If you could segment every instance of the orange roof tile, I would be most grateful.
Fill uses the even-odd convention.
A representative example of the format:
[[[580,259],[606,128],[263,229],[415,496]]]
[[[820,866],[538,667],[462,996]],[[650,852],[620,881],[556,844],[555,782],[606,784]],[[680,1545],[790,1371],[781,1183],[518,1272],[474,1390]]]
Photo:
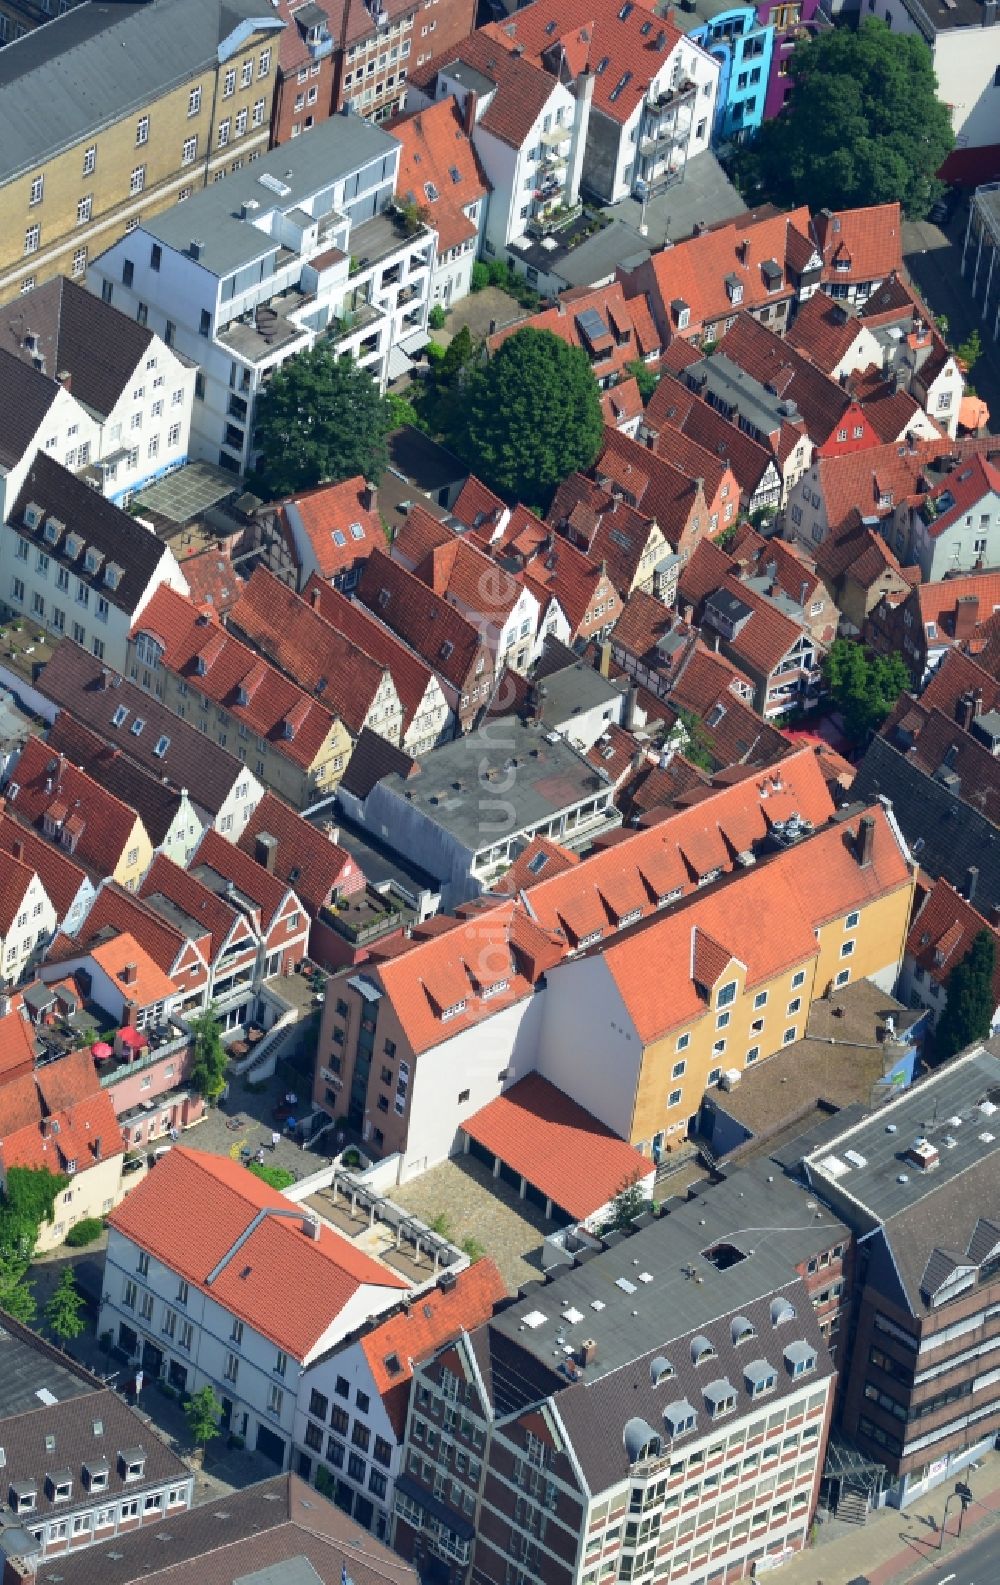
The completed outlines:
[[[550,332],[568,345],[581,349],[589,358],[596,378],[603,380],[623,373],[627,364],[643,357],[632,302],[626,300],[622,285],[615,282],[604,286],[588,290],[576,290],[561,297],[554,306],[497,332],[487,340],[487,347],[492,354],[512,335],[526,328]],[[644,298],[635,298],[634,304],[645,304],[645,316],[641,321],[644,336],[649,334],[646,319],[652,320]],[[591,325],[597,315],[604,330],[603,336],[592,339]],[[621,388],[616,385],[603,393],[605,398],[616,398]],[[647,351],[659,351],[659,336]]]
[[[831,375],[865,328],[862,321],[853,315],[846,305],[818,291],[801,306],[786,335],[788,343],[811,358],[824,372]]]
[[[335,1319],[363,1286],[393,1290],[407,1287],[402,1278],[355,1247],[351,1242],[321,1223],[317,1239],[304,1230],[304,1217],[266,1215],[267,1211],[294,1209],[291,1202],[236,1162],[176,1146],[110,1216],[109,1225],[300,1362],[316,1348]]]
[[[320,576],[329,579],[348,569],[384,543],[380,517],[375,508],[366,506],[367,488],[365,479],[359,475],[340,483],[323,485],[282,503],[278,509],[278,518],[290,546],[292,542],[288,526],[294,520],[310,544]],[[361,530],[360,538],[352,525]]]
[[[945,986],[955,967],[969,952],[977,935],[984,931],[992,937],[996,951],[993,985],[994,1004],[1000,1006],[1000,932],[984,918],[945,879],[938,879],[914,916],[906,942],[906,951],[935,983]]]
[[[496,895],[514,897],[544,874],[549,875],[560,873],[580,863],[580,856],[545,836],[536,836],[531,840],[506,871],[497,880],[491,889]]]
[[[91,946],[87,954],[113,982],[126,1001],[140,1008],[146,1008],[175,996],[179,987],[139,945],[132,935],[123,933],[112,940]],[[134,968],[136,977],[130,981],[126,977]]]
[[[110,875],[118,865],[138,820],[133,810],[63,756],[54,753],[41,738],[30,737],[22,750],[15,772],[6,789],[6,799],[18,818],[39,829],[47,818],[56,825],[66,846],[77,858],[103,876]]]
[[[618,1192],[635,1181],[650,1177],[655,1165],[541,1075],[531,1073],[462,1123],[463,1132],[523,1177],[575,1221],[585,1219],[612,1201]]]
[[[458,61],[465,62],[498,86],[488,106],[477,122],[480,127],[511,147],[520,149],[554,92],[555,84],[549,73],[527,59],[499,47],[496,39],[489,36],[490,30],[483,28],[464,39],[458,45],[411,71],[410,80],[414,87],[428,91],[428,98],[436,99],[435,85],[438,73]]]
[[[455,1284],[446,1291],[434,1288],[362,1336],[359,1343],[397,1435],[401,1439],[405,1428],[410,1383],[414,1366],[428,1359],[441,1346],[490,1319],[497,1304],[508,1296],[503,1278],[493,1261],[485,1257],[456,1275]]]
[[[161,853],[154,860],[140,888],[140,897],[159,918],[163,902],[170,906],[165,911],[169,919],[171,909],[178,909],[199,932],[203,932],[209,962],[215,961],[238,924],[242,923],[243,917],[239,910],[196,879],[192,874]]]
[[[292,885],[309,912],[315,917],[337,889],[349,895],[365,887],[365,877],[354,859],[322,830],[304,819],[273,793],[267,792],[257,805],[237,844],[245,854],[256,858],[256,838],[266,833],[275,838],[274,873]]]
[[[82,1172],[99,1160],[122,1154],[124,1145],[110,1095],[100,1089],[89,1051],[76,1051],[10,1082],[3,1089],[3,1123],[0,1132],[0,1164],[4,1171],[12,1167],[44,1168],[57,1173],[66,1172],[71,1162],[74,1171]]]
[[[390,627],[402,641],[412,647],[431,668],[455,687],[462,687],[484,645],[477,628],[454,608],[438,596],[418,577],[377,550],[367,561],[356,595],[373,615]]]
[[[28,827],[4,811],[0,819],[0,851],[15,857],[20,856],[38,874],[55,909],[60,923],[87,880],[86,872],[65,853],[60,851]]]
[[[262,929],[266,932],[279,913],[291,889],[284,880],[271,873],[211,828],[206,830],[189,865],[190,870],[197,878],[202,868],[214,873],[227,882],[231,881],[239,894],[250,902],[259,912]]]
[[[483,199],[491,189],[462,123],[462,117],[454,100],[450,96],[414,112],[407,112],[394,116],[386,129],[402,144],[396,190],[401,195],[412,193],[417,204],[427,208],[438,235],[437,247],[439,256],[476,235],[477,227],[464,210]]]
[[[903,265],[901,209],[896,201],[879,205],[835,212],[822,210],[813,219],[812,228],[822,253],[824,281],[832,282],[864,282],[883,279],[894,271],[901,272]]]
[[[9,1010],[0,1019],[0,1086],[32,1069],[35,1062],[35,1042],[31,1024],[23,1007],[23,1000],[18,992],[11,997]]]
[[[198,692],[222,705],[257,735],[268,739],[277,751],[304,769],[313,764],[334,727],[334,715],[220,626],[171,589],[160,586],[133,627],[133,634],[148,633],[163,649],[163,664]]]

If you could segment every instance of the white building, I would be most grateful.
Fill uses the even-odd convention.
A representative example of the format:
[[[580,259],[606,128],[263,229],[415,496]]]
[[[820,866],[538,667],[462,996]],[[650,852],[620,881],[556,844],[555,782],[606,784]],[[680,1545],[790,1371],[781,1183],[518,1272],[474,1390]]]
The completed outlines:
[[[222,1427],[285,1470],[289,1465],[302,1368],[370,1317],[389,1307],[408,1286],[398,1275],[361,1252],[310,1213],[269,1188],[238,1163],[175,1146],[109,1219],[110,1234],[104,1273],[99,1330],[112,1332],[117,1345],[140,1363],[148,1379],[160,1378],[189,1393],[210,1384],[223,1404]]]
[[[432,106],[393,118],[392,131],[402,144],[398,195],[404,202],[417,204],[429,213],[438,235],[431,285],[431,299],[446,309],[470,292],[472,267],[479,253],[490,192],[455,101],[447,98]]]
[[[311,136],[281,147],[144,224],[108,249],[87,271],[90,289],[154,328],[168,344],[198,365],[191,431],[191,454],[237,473],[251,465],[255,398],[275,370],[291,356],[324,340],[336,353],[351,355],[385,387],[391,348],[414,351],[424,343],[436,233],[418,222],[413,230],[392,210],[400,153],[399,143],[378,128],[353,116],[337,116],[313,129]]]
[[[0,919],[0,984],[13,985],[19,981],[27,967],[41,955],[42,950],[55,933],[58,923],[56,909],[41,880],[29,861],[17,860],[9,854],[3,854],[4,883]]]
[[[0,596],[16,617],[59,637],[68,636],[103,662],[123,671],[129,631],[157,588],[165,584],[184,596],[189,588],[171,550],[150,531],[44,452],[38,453],[22,481],[17,498],[9,502],[7,519],[0,527]]]
[[[3,347],[48,382],[54,399],[34,448],[41,448],[72,471],[79,471],[111,499],[122,504],[151,481],[187,461],[196,367],[175,355],[149,327],[88,293],[81,285],[59,275],[0,310]],[[29,465],[34,450],[29,448],[23,461]],[[17,492],[8,493],[8,506]],[[43,389],[36,378],[33,389]]]
[[[1000,29],[996,28],[997,15],[993,0],[957,0],[946,7],[925,6],[920,0],[861,0],[860,17],[875,16],[885,21],[893,31],[922,37],[932,51],[938,97],[949,106],[958,149],[990,145],[997,142],[997,122],[993,92],[1000,61]]]

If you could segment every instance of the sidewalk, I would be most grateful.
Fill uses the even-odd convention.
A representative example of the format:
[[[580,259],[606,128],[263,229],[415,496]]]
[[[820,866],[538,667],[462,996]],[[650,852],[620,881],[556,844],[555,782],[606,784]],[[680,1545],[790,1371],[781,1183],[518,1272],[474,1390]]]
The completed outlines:
[[[776,1570],[761,1577],[778,1585],[851,1585],[854,1580],[866,1580],[871,1585],[902,1585],[918,1579],[947,1558],[958,1556],[964,1545],[1000,1523],[1000,1453],[987,1453],[977,1471],[964,1470],[903,1512],[889,1507],[872,1514],[864,1526],[830,1525],[830,1534],[824,1537],[825,1526],[819,1526],[817,1541]],[[937,1549],[941,1540],[940,1525],[947,1497],[953,1493],[956,1480],[967,1480],[975,1498],[965,1517],[961,1541],[957,1540],[958,1504],[953,1499],[948,1514],[948,1532],[942,1552]]]

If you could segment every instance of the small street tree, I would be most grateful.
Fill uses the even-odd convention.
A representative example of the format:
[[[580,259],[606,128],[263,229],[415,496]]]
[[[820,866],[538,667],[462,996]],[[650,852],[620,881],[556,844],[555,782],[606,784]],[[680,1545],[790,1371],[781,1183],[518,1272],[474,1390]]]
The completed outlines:
[[[24,1324],[29,1324],[34,1320],[37,1310],[34,1293],[27,1280],[28,1262],[0,1250],[0,1308]]]
[[[328,346],[322,344],[290,358],[274,372],[266,389],[258,398],[255,423],[255,443],[261,453],[254,486],[272,500],[329,481],[336,482],[359,475],[377,480],[388,460],[386,438],[393,425],[392,408],[369,374],[348,356],[338,358]]]
[[[869,16],[856,29],[834,28],[797,45],[791,58],[792,93],[782,114],[767,122],[737,160],[737,173],[746,197],[764,197],[778,204],[808,204],[813,211],[880,204],[898,199],[908,218],[923,218],[941,188],[935,176],[954,144],[949,108],[939,98],[931,51],[919,33],[892,32],[884,21]]]
[[[525,328],[506,338],[486,365],[466,372],[462,403],[449,414],[448,441],[492,489],[505,496],[534,506],[547,505],[558,484],[572,471],[590,466],[599,450],[603,434],[603,421],[598,388],[585,353],[549,332]]]
[[[193,1044],[193,1058],[190,1076],[192,1085],[210,1102],[217,1100],[225,1086],[227,1058],[221,1039],[221,1028],[212,1008],[208,1008],[192,1022]]]
[[[616,1230],[623,1231],[627,1230],[635,1219],[643,1210],[648,1208],[648,1203],[643,1195],[637,1176],[624,1180],[612,1204],[612,1225]]]
[[[880,726],[910,681],[905,663],[900,655],[880,656],[871,654],[853,640],[837,639],[823,661],[823,679],[834,703],[843,716],[846,731],[854,743],[860,744]]]
[[[982,339],[978,329],[973,329],[969,336],[955,350],[957,358],[966,371],[970,372],[982,355]]]
[[[85,1307],[85,1300],[77,1285],[72,1266],[68,1263],[64,1268],[59,1281],[44,1308],[44,1318],[51,1332],[63,1344],[73,1339],[86,1330],[87,1324],[83,1314]]]
[[[989,1033],[996,1004],[993,983],[996,964],[995,943],[991,933],[984,930],[978,933],[965,957],[955,967],[948,978],[946,1003],[935,1032],[935,1054],[939,1060],[947,1059],[977,1040],[985,1038]]]
[[[185,1407],[184,1412],[189,1432],[195,1447],[203,1451],[206,1445],[218,1432],[221,1423],[222,1405],[211,1386],[206,1385],[191,1395]]]

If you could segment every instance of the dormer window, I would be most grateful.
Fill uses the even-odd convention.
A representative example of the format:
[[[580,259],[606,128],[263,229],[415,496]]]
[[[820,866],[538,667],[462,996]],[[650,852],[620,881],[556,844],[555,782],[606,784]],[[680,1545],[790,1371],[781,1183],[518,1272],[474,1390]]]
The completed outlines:
[[[101,1492],[107,1489],[109,1481],[110,1469],[106,1460],[99,1460],[91,1464],[86,1462],[83,1467],[83,1473],[85,1484],[91,1493]]]
[[[725,282],[727,294],[731,303],[736,304],[741,304],[743,297],[743,283],[738,276],[734,274],[726,275]]]
[[[9,1491],[9,1499],[12,1510],[17,1514],[24,1514],[34,1511],[37,1501],[37,1489],[34,1482],[12,1482]]]
[[[784,1359],[790,1374],[795,1378],[811,1372],[815,1369],[817,1358],[816,1351],[807,1342],[800,1340],[795,1340],[787,1345],[784,1351]]]
[[[88,547],[85,554],[84,561],[84,567],[86,572],[90,574],[94,574],[98,572],[104,560],[103,553],[93,547]]]
[[[28,528],[33,530],[37,528],[42,521],[43,513],[42,508],[33,502],[29,502],[24,511],[23,520],[25,524]]]
[[[851,268],[851,262],[849,258],[838,258],[835,262],[835,270],[839,273],[848,273]]]
[[[45,520],[44,532],[44,536],[47,542],[53,546],[57,545],[66,525],[56,518],[51,516]]]
[[[129,1448],[118,1454],[119,1471],[123,1479],[127,1482],[131,1482],[143,1479],[145,1471],[145,1454],[142,1448]]]
[[[80,536],[74,532],[70,532],[67,536],[65,544],[66,553],[70,558],[75,559],[84,547],[84,542]]]
[[[58,1503],[68,1501],[71,1497],[73,1484],[71,1472],[67,1470],[61,1470],[47,1475],[46,1482],[52,1501]]]
[[[441,1021],[448,1021],[465,1011],[467,1004],[466,1000],[463,999],[449,1007],[442,1009],[441,1016]]]
[[[117,563],[109,562],[105,569],[104,576],[104,580],[107,586],[113,591],[119,587],[123,574],[123,570]]]

